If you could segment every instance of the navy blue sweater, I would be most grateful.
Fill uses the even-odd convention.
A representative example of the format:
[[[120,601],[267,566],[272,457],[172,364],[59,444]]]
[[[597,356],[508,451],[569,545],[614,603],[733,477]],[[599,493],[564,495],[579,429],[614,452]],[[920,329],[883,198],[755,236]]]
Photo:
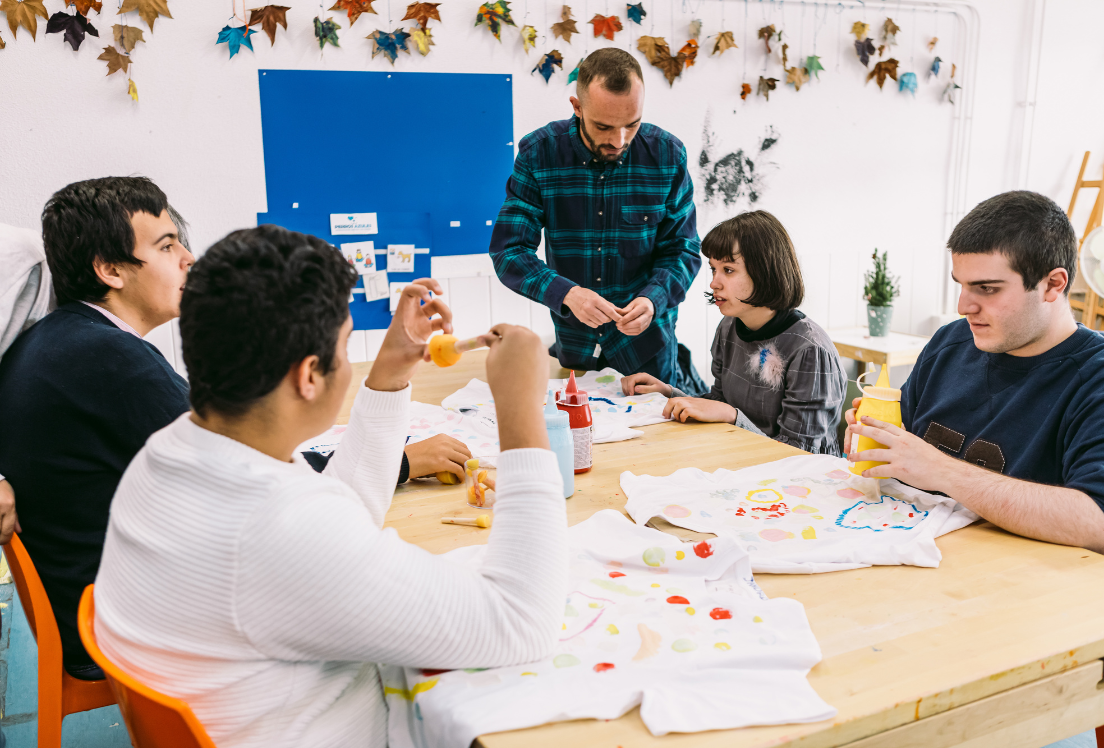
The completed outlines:
[[[1090,495],[1104,511],[1104,336],[1080,325],[1071,337],[1039,356],[1020,357],[982,352],[976,347],[967,321],[958,320],[941,328],[925,348],[903,388],[902,413],[905,428],[948,453],[1015,478],[1076,489]]]
[[[149,436],[189,410],[188,386],[154,345],[113,325],[104,315],[81,303],[69,303],[52,312],[21,335],[0,361],[0,469],[14,488],[22,531],[20,536],[36,566],[52,604],[62,639],[65,663],[69,667],[91,664],[75,627],[81,591],[96,578],[106,531],[110,502],[124,470]]]

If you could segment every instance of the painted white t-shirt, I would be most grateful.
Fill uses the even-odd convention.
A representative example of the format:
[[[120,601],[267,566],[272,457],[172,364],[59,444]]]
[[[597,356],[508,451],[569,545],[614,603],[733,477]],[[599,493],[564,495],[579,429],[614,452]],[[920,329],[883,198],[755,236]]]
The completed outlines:
[[[932,495],[890,479],[869,479],[851,474],[847,459],[823,455],[791,457],[735,471],[720,469],[710,474],[695,468],[684,468],[664,477],[621,473],[621,485],[627,497],[626,512],[640,525],[656,517],[691,530],[732,537],[747,549],[755,573],[814,573],[883,565],[939,566],[941,555],[934,538],[972,523],[978,517],[948,497]]]
[[[524,665],[484,670],[432,671],[381,665],[380,672],[389,711],[389,745],[393,748],[467,748],[478,735],[566,720],[617,718],[639,704],[641,718],[653,735],[831,719],[836,713],[809,685],[806,674],[822,657],[800,602],[788,598],[768,600],[753,580],[747,553],[729,537],[689,545],[661,531],[635,525],[615,510],[604,510],[570,529],[570,573],[560,638],[552,658]],[[451,560],[478,569],[485,549],[479,545],[447,553]]]

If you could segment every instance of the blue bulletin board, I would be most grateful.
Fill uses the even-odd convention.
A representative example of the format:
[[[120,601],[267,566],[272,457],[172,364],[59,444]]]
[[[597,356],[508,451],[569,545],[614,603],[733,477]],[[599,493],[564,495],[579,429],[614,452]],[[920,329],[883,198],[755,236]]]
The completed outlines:
[[[270,223],[323,238],[335,245],[372,240],[377,252],[391,244],[415,245],[414,273],[389,273],[388,282],[405,282],[430,275],[430,256],[485,254],[513,164],[512,75],[259,70],[259,83],[268,212],[257,214],[258,224]],[[350,305],[355,329],[385,329],[391,318],[387,299],[369,302],[357,293]],[[330,235],[330,213],[377,213],[378,234]],[[376,254],[381,271],[386,269],[386,254]]]

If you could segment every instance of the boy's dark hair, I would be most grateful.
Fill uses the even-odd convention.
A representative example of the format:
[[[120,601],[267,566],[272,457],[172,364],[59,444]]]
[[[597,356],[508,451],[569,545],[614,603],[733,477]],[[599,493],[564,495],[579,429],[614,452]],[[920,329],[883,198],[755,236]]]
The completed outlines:
[[[136,212],[144,212],[156,217],[169,207],[166,196],[152,181],[144,177],[108,177],[73,183],[56,192],[45,205],[42,216],[44,246],[58,305],[76,301],[100,301],[111,288],[100,281],[95,272],[94,262],[97,258],[108,263],[142,265],[142,261],[134,257],[135,239],[131,218]]]
[[[1010,191],[985,200],[968,213],[954,228],[947,245],[953,254],[985,254],[998,251],[1007,257],[1011,268],[1021,276],[1026,290],[1032,290],[1053,270],[1060,267],[1067,270],[1069,279],[1064,294],[1069,295],[1077,270],[1077,240],[1075,232],[1065,212],[1048,197],[1029,191]]]
[[[270,225],[235,231],[212,246],[192,267],[182,296],[180,324],[183,358],[189,375],[191,405],[203,417],[209,408],[227,416],[241,416],[258,400],[273,391],[294,365],[312,355],[318,355],[322,374],[332,371],[340,329],[349,315],[348,297],[359,276],[338,250],[321,239]]]
[[[740,301],[751,306],[764,307],[777,311],[786,311],[800,306],[804,296],[804,286],[799,262],[791,240],[784,227],[772,214],[762,210],[743,213],[719,223],[703,239],[701,249],[703,255],[719,262],[731,262],[734,258],[734,247],[743,259],[746,270],[754,285],[751,297]],[[712,293],[706,292],[708,303],[714,303]]]
[[[602,87],[614,94],[626,94],[631,90],[632,76],[643,82],[641,68],[637,60],[626,51],[613,47],[604,47],[593,52],[583,60],[579,67],[576,92],[581,98],[592,82],[599,79]]]

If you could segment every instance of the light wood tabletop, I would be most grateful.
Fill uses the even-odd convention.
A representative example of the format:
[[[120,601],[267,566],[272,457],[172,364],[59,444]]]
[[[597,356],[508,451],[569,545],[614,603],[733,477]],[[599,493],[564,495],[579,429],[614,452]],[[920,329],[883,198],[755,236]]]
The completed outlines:
[[[981,522],[938,539],[943,558],[940,569],[890,566],[814,575],[755,575],[769,597],[791,597],[803,603],[824,657],[808,676],[812,687],[840,712],[835,719],[811,724],[760,727],[655,737],[648,732],[635,709],[617,721],[581,720],[483,736],[478,743],[487,748],[585,746],[691,748],[764,748],[768,746],[879,748],[932,748],[955,745],[1033,748],[1104,724],[1104,557],[1089,551],[1027,540]],[[594,446],[594,470],[576,477],[576,494],[567,501],[569,524],[576,524],[605,507],[624,511],[619,476],[623,470],[664,476],[684,466],[736,469],[799,454],[797,450],[725,424],[665,424],[643,427],[644,438]],[[406,540],[437,553],[487,540],[487,530],[440,524],[441,516],[470,513],[461,488],[419,479],[399,488],[385,522]],[[423,365],[413,380],[413,399],[433,404],[483,373],[484,352],[474,352],[450,370]],[[357,385],[371,364],[356,364]],[[550,358],[550,377],[563,374]]]
[[[841,357],[866,363],[869,370],[871,364],[883,365],[888,364],[890,368],[915,363],[930,338],[926,337],[892,332],[885,336],[877,337],[870,336],[867,326],[831,329],[827,331]]]

